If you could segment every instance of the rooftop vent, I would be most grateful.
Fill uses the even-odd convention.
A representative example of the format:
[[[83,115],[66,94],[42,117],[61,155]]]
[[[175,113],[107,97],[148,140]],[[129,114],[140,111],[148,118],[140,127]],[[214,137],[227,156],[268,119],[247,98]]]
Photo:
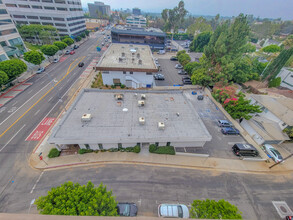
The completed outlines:
[[[132,54],[136,53],[136,50],[132,48],[131,50],[130,48],[130,51]]]
[[[124,96],[123,94],[115,94],[114,97],[116,100],[123,100]]]
[[[141,100],[138,101],[138,106],[141,107],[145,105],[145,101]]]
[[[164,130],[165,129],[165,125],[164,122],[158,122],[158,126],[159,130]]]
[[[139,59],[138,64],[141,65],[142,65],[142,61],[143,60]]]
[[[82,123],[83,122],[87,122],[91,120],[91,114],[83,114],[81,118]]]
[[[139,123],[140,125],[144,125],[145,123],[145,118],[143,117],[139,117]]]
[[[121,57],[125,57],[125,53],[123,51],[121,55],[123,56]]]
[[[123,62],[123,58],[119,57],[119,63],[122,63]]]
[[[140,58],[140,53],[137,53],[137,58]]]
[[[132,63],[134,63],[135,59],[136,58],[132,58]]]
[[[146,95],[145,94],[141,94],[141,98],[142,100],[146,100]]]

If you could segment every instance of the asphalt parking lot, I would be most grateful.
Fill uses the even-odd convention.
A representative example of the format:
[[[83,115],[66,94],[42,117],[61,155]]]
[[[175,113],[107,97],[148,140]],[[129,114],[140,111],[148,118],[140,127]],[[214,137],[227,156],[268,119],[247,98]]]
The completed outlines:
[[[185,93],[188,98],[191,102],[196,110],[199,116],[202,120],[212,137],[212,140],[204,145],[203,149],[186,149],[194,153],[204,153],[208,154],[212,157],[226,158],[237,159],[237,158],[232,152],[231,147],[236,143],[246,143],[242,136],[238,135],[224,135],[221,133],[221,129],[217,124],[217,120],[224,119],[228,120],[221,111],[201,90],[195,91],[199,94],[205,95],[203,100],[197,100],[197,95],[192,95],[190,90],[186,90]]]

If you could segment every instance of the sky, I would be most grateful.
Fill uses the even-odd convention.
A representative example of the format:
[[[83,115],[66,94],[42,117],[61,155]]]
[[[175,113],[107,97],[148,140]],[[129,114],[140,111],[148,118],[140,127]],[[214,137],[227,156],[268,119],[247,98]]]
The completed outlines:
[[[282,20],[293,20],[293,0],[184,0],[185,4],[185,8],[193,15],[209,15],[214,16],[219,13],[222,16],[236,16],[241,13],[248,14],[252,14],[256,17],[265,18],[282,18]],[[146,12],[156,12],[160,13],[165,7],[171,9],[178,5],[179,0],[149,0],[151,1],[143,0],[99,0],[106,4],[111,6],[111,10],[123,8],[124,9],[137,7]],[[95,0],[81,0],[83,7],[87,8],[87,3],[93,3]]]

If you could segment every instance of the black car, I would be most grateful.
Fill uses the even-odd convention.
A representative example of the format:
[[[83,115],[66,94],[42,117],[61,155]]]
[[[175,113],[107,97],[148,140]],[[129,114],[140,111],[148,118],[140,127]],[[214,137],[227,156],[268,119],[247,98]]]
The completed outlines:
[[[117,211],[120,216],[131,216],[129,217],[137,216],[137,213],[138,209],[135,203],[118,203],[117,207]]]
[[[73,45],[75,46],[72,48],[77,49],[80,47],[78,45]]]
[[[178,61],[178,58],[174,56],[173,56],[169,59],[172,61]]]
[[[188,85],[192,85],[192,81],[189,79],[182,79],[183,84]]]
[[[84,65],[83,61],[82,63],[81,61],[78,65],[79,67],[83,67]]]
[[[199,100],[203,100],[204,98],[204,96],[202,95],[198,95],[197,98]]]
[[[182,81],[187,79],[190,80],[191,80],[189,76],[182,76]]]

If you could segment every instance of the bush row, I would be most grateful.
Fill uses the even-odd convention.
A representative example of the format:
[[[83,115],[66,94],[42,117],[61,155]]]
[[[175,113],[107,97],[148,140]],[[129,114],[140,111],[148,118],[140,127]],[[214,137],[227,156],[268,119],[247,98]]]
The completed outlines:
[[[151,153],[162,154],[166,154],[175,155],[175,150],[173,146],[156,146],[155,144],[151,144],[149,147],[149,152]]]
[[[116,148],[104,149],[100,150],[102,152],[107,152],[105,151],[112,152],[119,152],[117,151],[124,152],[130,152],[139,153],[140,151],[140,146],[136,145],[138,146],[124,148],[120,147],[121,148]],[[86,149],[79,149],[78,153],[81,154],[89,153],[93,152],[97,153],[100,151],[98,150]]]
[[[48,156],[50,158],[59,157],[60,153],[60,151],[56,148],[52,148],[49,153]]]

